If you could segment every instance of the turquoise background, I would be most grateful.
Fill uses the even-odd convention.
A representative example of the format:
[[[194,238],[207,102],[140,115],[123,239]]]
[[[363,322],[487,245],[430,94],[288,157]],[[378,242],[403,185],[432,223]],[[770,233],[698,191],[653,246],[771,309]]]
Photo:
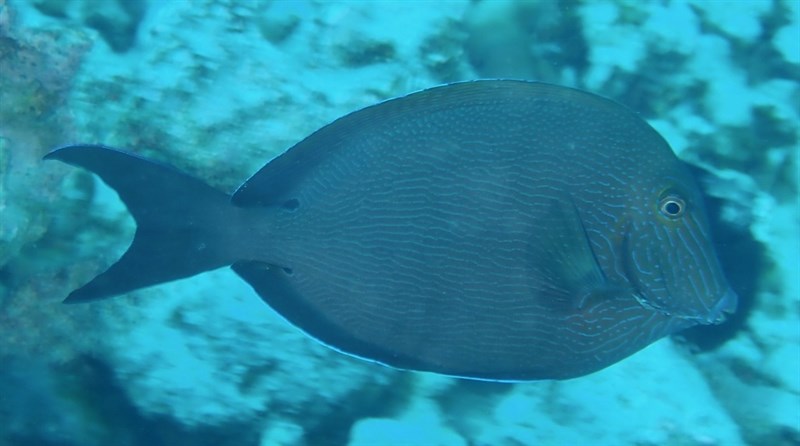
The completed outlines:
[[[473,445],[795,445],[800,443],[800,215],[798,208],[800,105],[800,3],[796,0],[754,1],[379,1],[369,2],[186,0],[108,1],[0,0],[0,445]],[[49,149],[72,142],[105,143],[172,164],[229,192],[273,157],[338,116],[388,98],[452,81],[496,77],[531,79],[582,88],[617,100],[643,115],[669,142],[679,157],[698,169],[708,199],[718,248],[729,279],[742,299],[738,314],[722,326],[702,327],[660,341],[612,367],[580,379],[509,384],[471,381],[391,369],[333,352],[302,334],[265,306],[251,288],[226,269],[85,305],[61,305],[63,297],[114,262],[129,245],[135,226],[115,193],[85,171],[40,160]]]

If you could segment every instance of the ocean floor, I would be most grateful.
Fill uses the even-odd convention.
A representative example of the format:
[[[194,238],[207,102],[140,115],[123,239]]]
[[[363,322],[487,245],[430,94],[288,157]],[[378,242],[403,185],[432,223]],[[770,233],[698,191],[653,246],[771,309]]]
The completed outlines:
[[[187,0],[0,0],[0,446],[204,445],[510,445],[800,445],[800,67],[800,0],[676,0],[662,3],[631,0],[372,2]],[[115,193],[88,172],[40,159],[52,148],[72,142],[104,143],[172,164],[228,192],[276,155],[335,118],[378,101],[439,84],[478,78],[522,78],[578,87],[618,100],[646,118],[703,180],[722,264],[741,301],[737,314],[722,325],[694,328],[661,341],[605,370],[574,380],[515,383],[480,382],[391,369],[343,355],[317,343],[276,315],[234,272],[224,269],[86,305],[61,305],[61,299],[119,258],[131,241],[136,226]]]

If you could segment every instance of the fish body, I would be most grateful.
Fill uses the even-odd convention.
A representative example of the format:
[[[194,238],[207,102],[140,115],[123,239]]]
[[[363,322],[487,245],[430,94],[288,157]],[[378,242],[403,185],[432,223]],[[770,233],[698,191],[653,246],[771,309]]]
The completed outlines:
[[[294,325],[325,344],[349,354],[402,369],[422,370],[469,378],[495,380],[565,379],[583,375],[611,365],[666,335],[696,324],[718,323],[736,307],[736,297],[727,284],[714,252],[698,186],[664,140],[647,123],[623,106],[587,92],[547,84],[503,79],[447,84],[352,112],[319,130],[267,164],[230,196],[167,166],[102,146],[80,145],[61,148],[46,156],[90,169],[117,190],[137,222],[137,234],[128,252],[113,267],[67,297],[68,302],[95,300],[228,265],[254,288],[263,300]]]

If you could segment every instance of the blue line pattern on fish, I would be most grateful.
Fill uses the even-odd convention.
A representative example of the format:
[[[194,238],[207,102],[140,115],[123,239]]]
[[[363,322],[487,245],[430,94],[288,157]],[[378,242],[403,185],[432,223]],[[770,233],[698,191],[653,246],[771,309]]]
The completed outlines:
[[[725,280],[713,248],[699,187],[660,135],[633,112],[612,101],[579,90],[542,83],[506,80],[480,80],[436,87],[361,109],[326,125],[265,165],[230,196],[169,166],[101,145],[70,145],[45,156],[91,170],[116,190],[136,221],[138,227],[131,246],[118,262],[67,297],[66,302],[93,301],[230,265],[279,314],[317,340],[340,351],[397,368],[428,371],[467,378],[510,381],[571,378],[597,371],[634,353],[662,337],[692,325],[718,323],[735,310],[737,298]]]

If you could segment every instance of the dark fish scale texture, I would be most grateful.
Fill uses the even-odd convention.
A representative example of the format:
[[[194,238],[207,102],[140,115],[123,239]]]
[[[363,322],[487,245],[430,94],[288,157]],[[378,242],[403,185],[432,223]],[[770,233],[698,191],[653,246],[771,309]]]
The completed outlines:
[[[621,360],[667,334],[697,324],[718,323],[735,308],[736,296],[730,291],[714,253],[698,187],[663,139],[643,119],[616,103],[585,92],[541,83],[496,80],[467,82],[430,89],[359,110],[327,125],[264,166],[230,198],[182,172],[103,146],[68,146],[46,156],[88,168],[115,187],[138,223],[136,239],[120,261],[66,299],[72,302],[93,300],[229,265],[278,313],[316,339],[340,351],[396,367],[488,380],[564,379],[590,373]]]
[[[651,175],[676,176],[693,188],[666,143],[638,117],[612,102],[567,89],[523,82],[483,82],[445,87],[366,109],[346,118],[370,122],[347,136],[346,142],[310,147],[309,140],[317,144],[348,122],[336,122],[289,151],[327,151],[324,159],[283,197],[297,196],[301,204],[297,211],[280,215],[267,233],[273,263],[290,265],[294,275],[285,279],[309,307],[369,346],[343,350],[402,367],[421,368],[453,374],[503,379],[569,377],[609,364],[688,323],[644,307],[636,300],[618,248],[631,227],[628,214],[639,211],[637,199],[655,201]],[[547,268],[546,249],[559,249],[554,237],[575,238],[584,234],[562,231],[564,214],[552,214],[553,204],[572,200],[579,212],[568,217],[582,219],[591,248],[615,291],[584,308],[575,308],[575,292],[585,285],[566,281]],[[658,239],[637,244],[652,262],[676,262],[678,242],[662,248]],[[715,302],[727,288],[722,277],[715,277],[717,288],[704,288],[700,298]],[[433,110],[417,109],[418,103],[431,104],[425,95],[437,97]],[[691,245],[691,255],[701,254],[708,246]],[[643,229],[655,214],[636,224]],[[313,333],[301,320],[293,322]],[[396,356],[413,358],[408,364]]]

